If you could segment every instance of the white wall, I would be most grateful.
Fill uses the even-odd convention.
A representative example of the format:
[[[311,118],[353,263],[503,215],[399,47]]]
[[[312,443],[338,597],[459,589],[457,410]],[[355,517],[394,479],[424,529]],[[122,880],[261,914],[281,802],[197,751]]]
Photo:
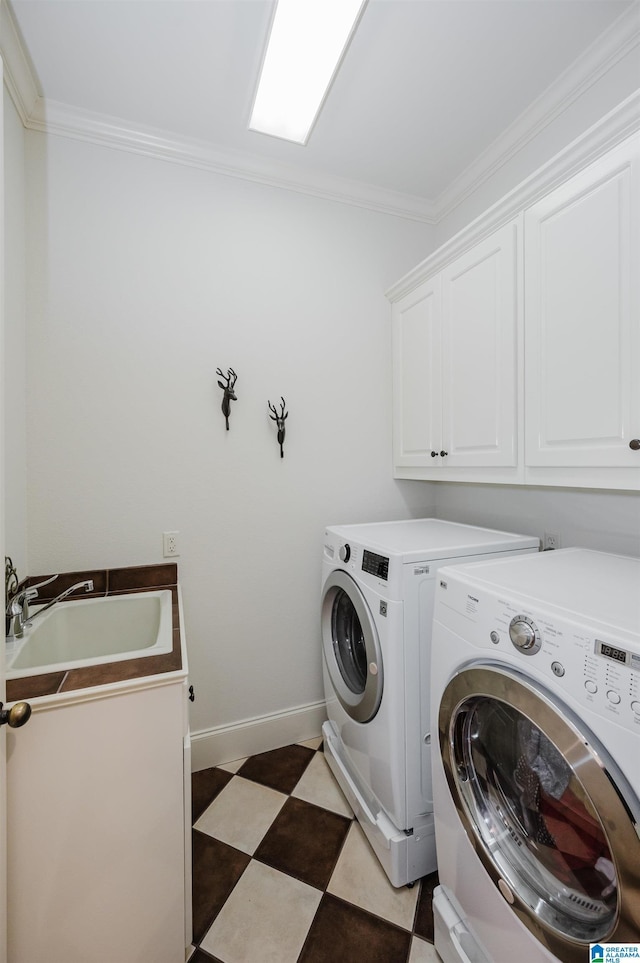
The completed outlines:
[[[28,541],[30,572],[161,562],[163,530],[178,531],[192,681],[197,695],[191,727],[204,730],[321,701],[319,583],[323,526],[328,523],[430,514],[433,486],[391,480],[390,308],[382,292],[432,247],[432,231],[424,225],[68,139],[27,133],[29,202]],[[230,431],[225,432],[215,368],[232,366],[238,374]],[[266,402],[284,395],[289,411],[284,460],[280,456]]]
[[[11,556],[21,579],[27,572],[26,521],[26,411],[25,262],[25,160],[24,129],[9,95],[4,87],[4,169],[5,189],[4,194],[5,244],[4,287],[4,355],[3,364],[5,469],[3,474],[5,498],[5,552]]]
[[[640,556],[640,493],[507,486],[444,484],[439,483],[436,495],[436,515],[450,520],[482,525],[537,536],[542,540],[545,532],[553,533],[559,537],[561,547],[582,547],[627,555]]]

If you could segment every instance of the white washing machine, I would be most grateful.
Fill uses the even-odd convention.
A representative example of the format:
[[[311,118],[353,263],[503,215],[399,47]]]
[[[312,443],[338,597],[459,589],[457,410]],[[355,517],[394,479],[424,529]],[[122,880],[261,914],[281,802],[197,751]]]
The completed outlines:
[[[550,963],[587,963],[590,944],[640,942],[640,560],[579,549],[571,549],[443,569],[439,572],[434,619],[431,698],[434,738],[433,773],[439,881],[434,897],[435,947],[444,963]]]
[[[325,756],[393,885],[402,886],[436,869],[430,754],[429,706],[421,694],[428,691],[433,603],[437,570],[444,564],[526,551],[538,552],[538,539],[431,519],[422,519],[327,528],[324,540],[322,587],[322,626],[324,678],[328,720],[323,727]]]

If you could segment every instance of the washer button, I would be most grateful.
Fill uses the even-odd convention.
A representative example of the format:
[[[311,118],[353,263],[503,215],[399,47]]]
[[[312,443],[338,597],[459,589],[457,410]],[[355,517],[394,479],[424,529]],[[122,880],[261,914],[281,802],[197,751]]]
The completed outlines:
[[[610,703],[614,705],[618,705],[621,701],[621,697],[619,693],[614,690],[608,690],[607,693],[607,698]]]
[[[492,642],[492,643],[497,644],[499,643],[500,639],[499,633],[497,631],[493,630],[490,634],[490,638]]]
[[[587,679],[584,684],[585,688],[589,693],[594,694],[598,691],[598,687],[595,681]]]
[[[634,713],[640,715],[640,701],[636,700],[634,700],[631,704],[631,708]]]
[[[554,661],[551,666],[553,672],[555,676],[559,677],[563,677],[565,673],[565,669],[563,665],[558,661]]]

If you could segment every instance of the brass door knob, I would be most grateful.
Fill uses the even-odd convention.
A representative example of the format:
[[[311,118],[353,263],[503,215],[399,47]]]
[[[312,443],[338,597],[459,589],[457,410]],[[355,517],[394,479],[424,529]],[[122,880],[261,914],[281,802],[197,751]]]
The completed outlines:
[[[3,708],[3,703],[0,701],[0,725],[8,724],[12,728],[19,728],[27,723],[31,715],[32,709],[29,703],[25,702],[19,702],[14,705],[8,710]]]

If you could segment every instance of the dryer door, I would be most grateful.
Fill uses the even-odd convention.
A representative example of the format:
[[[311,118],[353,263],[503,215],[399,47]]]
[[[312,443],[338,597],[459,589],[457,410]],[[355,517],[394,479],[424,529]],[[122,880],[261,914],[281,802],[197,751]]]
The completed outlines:
[[[447,781],[461,821],[489,875],[526,926],[561,962],[585,961],[589,942],[637,942],[640,929],[640,842],[637,831],[639,805],[619,770],[594,738],[572,714],[530,680],[499,666],[471,666],[457,673],[444,691],[439,710],[439,743]]]
[[[354,580],[343,571],[337,570],[330,575],[325,584],[322,605],[322,631],[324,655],[330,679],[338,699],[345,710],[354,720],[365,723],[373,718],[377,712],[381,701],[383,685],[383,670],[381,650],[377,630],[370,610],[363,595]]]

